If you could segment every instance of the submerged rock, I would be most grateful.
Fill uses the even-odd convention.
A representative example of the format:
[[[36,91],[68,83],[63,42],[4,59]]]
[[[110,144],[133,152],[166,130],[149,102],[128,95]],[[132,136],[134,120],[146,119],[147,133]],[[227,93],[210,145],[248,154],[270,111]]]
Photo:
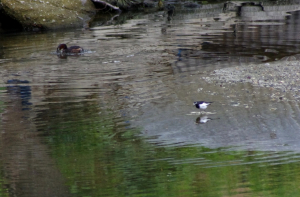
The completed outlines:
[[[69,27],[77,27],[86,25],[87,23],[95,13],[95,8],[93,3],[89,0],[0,0],[0,4],[5,13],[9,15],[14,18],[21,23],[24,28],[28,30],[45,29],[55,29]]]

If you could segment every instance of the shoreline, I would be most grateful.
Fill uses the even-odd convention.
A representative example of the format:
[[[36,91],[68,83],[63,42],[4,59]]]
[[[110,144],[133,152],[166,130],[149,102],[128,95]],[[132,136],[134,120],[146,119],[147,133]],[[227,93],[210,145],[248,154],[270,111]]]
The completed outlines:
[[[249,83],[256,86],[281,90],[283,92],[287,92],[292,93],[295,99],[300,99],[300,61],[291,61],[281,60],[276,62],[257,64],[252,64],[241,66],[234,66],[234,67],[218,69],[211,72],[211,73],[208,77],[204,77],[205,81],[209,83],[233,84],[234,83]]]

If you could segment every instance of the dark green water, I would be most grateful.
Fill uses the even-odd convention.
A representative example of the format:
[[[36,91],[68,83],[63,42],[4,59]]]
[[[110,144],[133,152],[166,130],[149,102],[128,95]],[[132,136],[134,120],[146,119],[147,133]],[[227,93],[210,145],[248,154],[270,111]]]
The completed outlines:
[[[222,12],[222,5],[205,6],[200,9],[180,10],[169,20],[161,12],[135,17],[116,26],[95,26],[88,30],[76,29],[55,32],[0,34],[0,110],[1,114],[0,185],[0,196],[44,196],[205,196],[209,197],[228,196],[300,196],[300,134],[299,103],[293,99],[291,94],[271,88],[262,88],[246,84],[208,84],[204,79],[216,69],[250,63],[270,62],[299,52],[299,12],[285,13],[298,6],[292,2],[290,6],[266,7],[264,12],[253,12],[266,20],[257,21],[250,17],[252,12],[248,11],[237,17],[233,12]],[[54,53],[59,43],[81,46],[86,49],[85,55],[60,58]],[[204,124],[199,124],[199,119],[204,118],[192,104],[195,100],[205,100],[214,102],[206,111],[206,116],[211,119]]]

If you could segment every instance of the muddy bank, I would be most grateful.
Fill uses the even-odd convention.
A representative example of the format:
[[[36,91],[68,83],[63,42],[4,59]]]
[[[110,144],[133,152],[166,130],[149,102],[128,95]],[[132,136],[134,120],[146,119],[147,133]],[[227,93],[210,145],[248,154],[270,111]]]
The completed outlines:
[[[240,66],[236,66],[222,69],[214,70],[209,77],[203,77],[207,82],[212,83],[220,84],[220,86],[227,84],[244,83],[249,83],[255,86],[264,87],[272,89],[279,89],[283,92],[288,92],[292,93],[295,99],[300,100],[300,62],[295,60],[291,61],[284,60],[280,60],[280,61],[268,63],[258,64],[252,64]]]

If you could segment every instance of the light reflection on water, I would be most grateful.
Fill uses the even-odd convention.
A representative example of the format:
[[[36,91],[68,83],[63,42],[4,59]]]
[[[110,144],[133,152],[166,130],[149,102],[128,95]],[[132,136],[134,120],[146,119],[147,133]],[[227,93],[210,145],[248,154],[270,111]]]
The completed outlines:
[[[32,34],[4,35],[0,40],[4,50],[0,52],[1,72],[0,107],[1,115],[1,183],[3,195],[32,196],[212,196],[299,196],[298,182],[299,172],[299,111],[298,102],[293,101],[291,95],[280,90],[254,87],[250,84],[208,84],[202,78],[215,69],[250,62],[258,62],[272,60],[297,53],[299,48],[297,42],[298,12],[293,13],[288,19],[280,18],[275,24],[238,24],[235,36],[231,29],[233,25],[220,25],[224,19],[199,21],[203,13],[197,11],[188,13],[177,13],[170,22],[160,14],[149,14],[142,18],[133,19],[120,26],[93,27],[89,30],[78,30]],[[82,56],[69,56],[64,59],[58,58],[54,53],[58,43],[66,43],[70,45],[79,45],[94,53],[87,53]],[[198,110],[191,104],[196,100],[215,101],[206,113],[211,120],[203,124],[196,124]],[[289,34],[277,28],[278,25],[288,28],[294,25],[295,29],[289,29]],[[209,19],[219,14],[215,13],[204,19]],[[210,8],[218,11],[218,4]]]

